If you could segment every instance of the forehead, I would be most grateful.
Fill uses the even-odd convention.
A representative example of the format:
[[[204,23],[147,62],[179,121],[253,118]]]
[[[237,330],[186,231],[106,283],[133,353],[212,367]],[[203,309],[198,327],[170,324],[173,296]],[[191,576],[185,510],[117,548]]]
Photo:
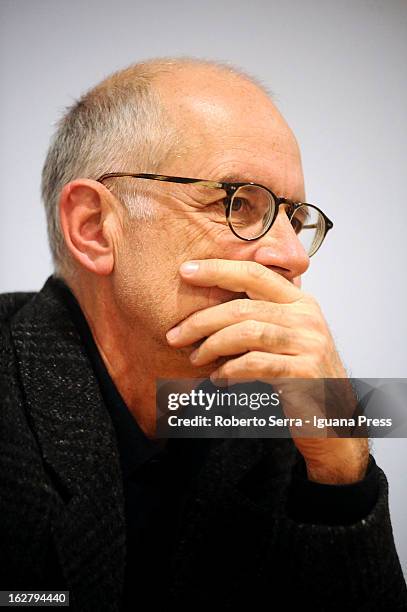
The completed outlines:
[[[289,197],[300,196],[303,189],[303,182],[300,153],[295,137],[279,111],[267,95],[253,83],[235,75],[219,74],[212,70],[195,71],[183,71],[169,82],[160,81],[161,95],[168,110],[182,135],[182,143],[178,158],[174,160],[174,165],[180,173],[216,179],[259,182],[270,185],[279,191]]]

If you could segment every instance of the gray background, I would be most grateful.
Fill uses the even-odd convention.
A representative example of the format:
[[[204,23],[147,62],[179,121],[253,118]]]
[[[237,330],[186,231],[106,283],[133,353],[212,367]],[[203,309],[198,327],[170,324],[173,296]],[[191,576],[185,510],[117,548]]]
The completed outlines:
[[[407,146],[405,112],[406,107],[407,0],[321,0],[181,1],[124,1],[0,0],[0,169],[0,291],[38,290],[52,269],[39,193],[40,173],[54,122],[76,97],[107,74],[140,59],[163,55],[190,55],[231,61],[261,78],[272,90],[277,104],[296,133],[302,149],[308,200],[320,204],[336,225],[304,279],[304,287],[319,299],[350,375],[357,377],[405,377],[407,328],[405,278],[406,248],[405,153]],[[407,533],[403,517],[406,511],[405,465],[407,454],[405,439],[387,439],[373,441],[376,459],[389,478],[392,518],[399,555],[405,572],[407,568]]]

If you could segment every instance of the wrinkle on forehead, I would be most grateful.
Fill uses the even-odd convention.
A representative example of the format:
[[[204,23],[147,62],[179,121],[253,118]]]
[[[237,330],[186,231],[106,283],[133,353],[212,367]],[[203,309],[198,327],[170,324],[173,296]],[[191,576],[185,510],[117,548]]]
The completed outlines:
[[[226,74],[213,68],[203,67],[186,67],[170,75],[162,74],[155,84],[162,100],[177,124],[188,131],[188,140],[235,138],[241,137],[253,139],[262,135],[266,131],[280,141],[280,146],[283,141],[294,148],[298,148],[296,141],[288,125],[279,111],[264,91],[251,82],[238,75]]]

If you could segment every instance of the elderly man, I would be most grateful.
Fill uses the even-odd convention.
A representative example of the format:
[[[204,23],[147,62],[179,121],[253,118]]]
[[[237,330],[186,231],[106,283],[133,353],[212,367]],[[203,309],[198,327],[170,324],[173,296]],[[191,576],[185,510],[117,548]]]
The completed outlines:
[[[306,198],[299,150],[291,130],[262,87],[246,75],[221,64],[191,60],[153,60],[116,73],[88,92],[62,117],[43,170],[43,193],[55,271],[38,294],[9,294],[1,297],[2,332],[1,461],[1,533],[2,589],[69,589],[72,610],[134,610],[147,598],[154,609],[177,607],[228,609],[243,604],[277,606],[277,597],[286,597],[279,608],[307,602],[315,610],[406,610],[407,596],[389,520],[386,477],[369,454],[366,439],[196,440],[155,440],[156,378],[271,378],[342,378],[347,376],[317,301],[301,290],[300,279],[332,225],[325,213],[315,206],[298,206]]]

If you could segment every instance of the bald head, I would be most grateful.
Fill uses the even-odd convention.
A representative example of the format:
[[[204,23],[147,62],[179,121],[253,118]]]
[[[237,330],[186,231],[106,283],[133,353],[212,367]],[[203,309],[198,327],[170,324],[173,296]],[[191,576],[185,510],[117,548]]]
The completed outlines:
[[[213,164],[232,165],[228,176],[234,176],[233,159],[241,147],[248,149],[253,142],[253,157],[262,156],[262,148],[277,151],[299,158],[299,149],[294,135],[283,117],[272,101],[268,92],[258,83],[248,76],[231,70],[223,65],[204,63],[197,64],[187,62],[178,64],[169,72],[163,71],[157,76],[154,85],[157,92],[179,134],[183,134],[182,145],[184,154],[181,159],[187,155],[190,162],[192,156],[207,160],[206,153],[210,151],[218,157],[218,163],[214,160]],[[208,176],[208,168],[202,168],[203,178],[222,178],[219,176]],[[243,178],[255,180],[254,174]]]
[[[60,227],[58,206],[60,193],[64,185],[77,178],[95,179],[103,173],[118,171],[178,173],[187,177],[193,170],[204,178],[219,178],[219,174],[240,176],[245,169],[234,162],[241,147],[249,148],[251,142],[257,142],[252,152],[253,157],[261,157],[268,148],[299,157],[298,148],[289,128],[264,88],[251,77],[225,64],[189,59],[159,59],[133,65],[110,76],[88,92],[68,110],[59,123],[48,153],[43,172],[42,191],[47,216],[49,240],[56,270],[61,272],[70,263]],[[148,217],[151,212],[141,181],[121,180],[113,183],[111,189],[133,216]],[[260,176],[251,176],[250,180],[260,180]],[[186,158],[189,163],[188,172],[185,167]]]
[[[171,71],[165,70],[157,73],[153,83],[167,109],[182,124],[202,132],[220,129],[227,126],[244,107],[245,121],[249,119],[251,114],[258,114],[260,110],[265,110],[270,119],[284,121],[280,113],[273,104],[269,93],[263,88],[261,84],[245,74],[234,70],[222,64],[185,61],[173,65]]]

